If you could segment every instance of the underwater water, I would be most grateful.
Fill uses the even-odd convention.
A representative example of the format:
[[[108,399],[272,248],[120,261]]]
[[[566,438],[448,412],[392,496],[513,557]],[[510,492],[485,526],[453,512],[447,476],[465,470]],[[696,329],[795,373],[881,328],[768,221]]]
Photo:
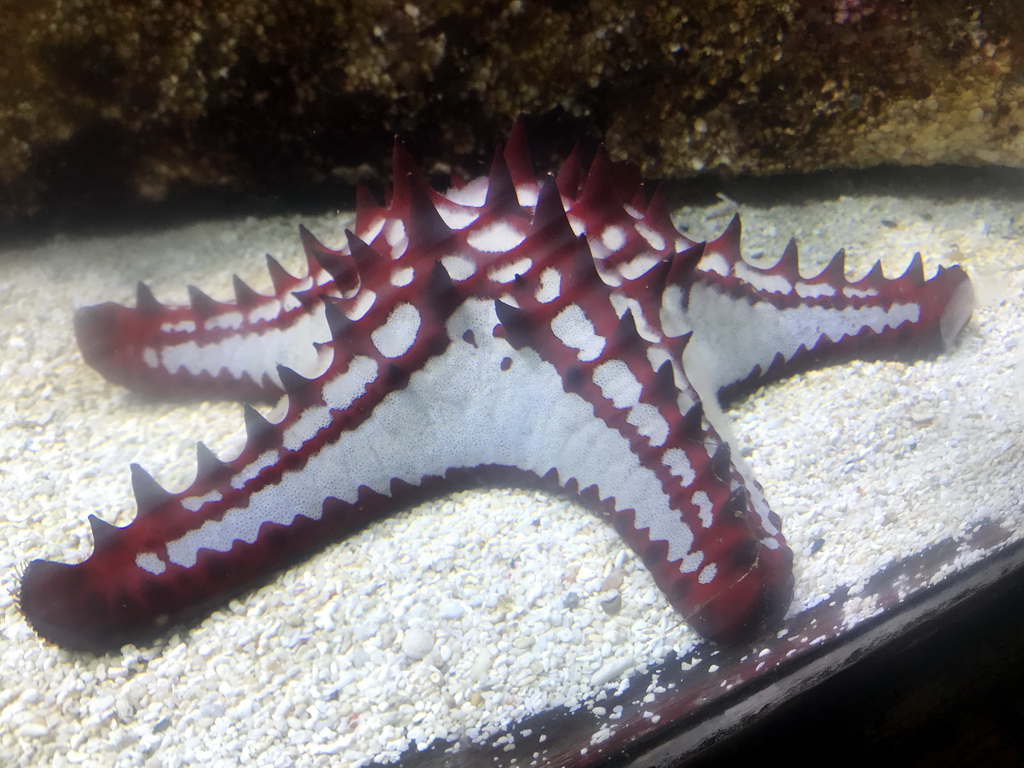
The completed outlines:
[[[219,456],[232,457],[245,441],[239,405],[230,403],[164,403],[140,398],[109,384],[82,363],[72,335],[72,307],[112,300],[132,303],[136,280],[146,280],[160,299],[185,301],[185,284],[198,284],[213,296],[230,296],[233,271],[259,290],[269,287],[262,253],[276,254],[295,273],[303,262],[295,226],[301,221],[328,245],[342,242],[346,215],[205,222],[179,228],[73,239],[63,236],[0,253],[0,379],[4,393],[0,473],[5,508],[1,514],[0,762],[6,765],[368,765],[587,765],[728,700],[739,709],[766,676],[784,677],[820,645],[837,648],[872,622],[896,632],[918,616],[901,608],[921,595],[956,593],[955,584],[1020,551],[1024,454],[1024,232],[1019,195],[964,182],[885,186],[857,176],[841,189],[765,192],[738,186],[725,201],[678,211],[675,220],[697,239],[717,236],[737,209],[744,223],[743,255],[770,264],[795,235],[805,276],[819,273],[839,247],[847,251],[847,279],[860,278],[878,258],[891,278],[920,250],[928,277],[941,265],[963,264],[976,287],[975,315],[948,352],[923,361],[853,362],[804,374],[758,391],[728,409],[737,446],[764,489],[795,555],[796,591],[785,622],[752,643],[725,649],[702,644],[654,585],[637,556],[595,515],[554,496],[523,490],[466,491],[400,513],[312,558],[186,630],[96,659],[40,642],[15,602],[21,568],[35,557],[74,562],[92,552],[88,514],[125,526],[135,514],[127,465],[138,461],[171,491],[186,487],[195,474],[194,443],[203,439]]]

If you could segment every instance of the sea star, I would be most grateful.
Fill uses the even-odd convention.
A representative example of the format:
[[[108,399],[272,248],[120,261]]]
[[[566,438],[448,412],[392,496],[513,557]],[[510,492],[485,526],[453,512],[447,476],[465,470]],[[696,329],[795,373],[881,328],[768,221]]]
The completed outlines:
[[[919,255],[900,279],[885,279],[878,264],[859,282],[846,282],[842,252],[817,277],[801,277],[793,242],[776,265],[762,269],[741,259],[738,218],[714,241],[698,244],[675,229],[659,191],[647,199],[635,168],[610,161],[602,148],[588,166],[574,150],[556,177],[537,182],[520,122],[504,148],[497,148],[489,175],[439,194],[426,183],[398,141],[394,153],[394,192],[384,207],[360,190],[354,229],[344,247],[331,251],[300,229],[310,272],[298,279],[269,259],[274,295],[260,295],[236,278],[236,301],[218,302],[191,288],[191,306],[165,307],[141,284],[135,309],[108,303],[79,311],[75,326],[84,357],[111,380],[144,392],[265,398],[286,392],[288,412],[276,425],[246,406],[247,442],[239,457],[225,463],[199,443],[197,479],[186,491],[170,495],[139,467],[132,466],[138,516],[122,530],[91,516],[94,554],[78,565],[36,560],[25,570],[21,606],[39,635],[68,647],[99,652],[148,638],[170,623],[199,615],[276,570],[416,499],[467,483],[536,484],[573,495],[608,518],[643,561],[672,604],[701,635],[726,644],[750,638],[782,617],[793,593],[792,555],[758,485],[727,444],[719,400],[796,370],[845,358],[944,349],[971,316],[972,286],[961,268],[942,269],[925,281]]]

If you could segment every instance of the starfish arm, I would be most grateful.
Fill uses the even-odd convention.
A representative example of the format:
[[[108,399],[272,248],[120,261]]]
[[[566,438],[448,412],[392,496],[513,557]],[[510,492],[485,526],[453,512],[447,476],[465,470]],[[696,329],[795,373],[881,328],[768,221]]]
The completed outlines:
[[[819,275],[807,278],[800,276],[796,246],[792,242],[776,265],[766,268],[752,266],[739,256],[740,222],[737,218],[720,238],[708,244],[687,281],[673,291],[670,322],[695,336],[689,353],[701,361],[693,365],[707,369],[707,387],[724,400],[772,380],[806,369],[860,357],[873,359],[898,355],[918,356],[947,349],[970,318],[974,296],[968,277],[960,267],[942,268],[930,279],[925,280],[920,255],[916,255],[901,277],[886,279],[878,262],[860,281],[847,281],[842,251]]]
[[[322,304],[323,297],[338,295],[337,285],[328,268],[340,274],[352,259],[348,252],[327,250],[304,229],[300,230],[308,261],[308,272],[303,278],[288,274],[272,256],[267,258],[274,291],[268,295],[258,293],[236,276],[234,301],[216,301],[195,287],[189,288],[190,304],[172,305],[160,303],[142,282],[134,308],[110,302],[78,309],[74,317],[77,341],[85,361],[112,382],[144,394],[155,396],[274,400],[283,392],[276,368],[280,363],[310,375],[322,370],[324,362],[315,345],[331,339]]]
[[[118,529],[93,517],[94,552],[78,565],[34,560],[24,574],[20,598],[23,611],[39,635],[70,648],[99,652],[150,639],[169,623],[193,618],[307,554],[362,527],[410,500],[402,480],[411,462],[397,455],[410,450],[410,443],[399,438],[400,423],[381,403],[410,371],[417,370],[438,351],[443,319],[450,310],[451,283],[442,272],[422,266],[407,284],[396,307],[371,306],[360,321],[345,325],[324,348],[339,351],[321,376],[310,380],[282,366],[277,372],[289,402],[283,421],[272,424],[250,406],[245,407],[246,444],[237,458],[222,462],[200,443],[196,480],[177,495],[166,492],[141,468],[133,467],[132,477],[138,511],[133,523]],[[418,310],[408,300],[416,293],[433,299]],[[421,397],[413,394],[400,403],[406,409],[419,407]]]

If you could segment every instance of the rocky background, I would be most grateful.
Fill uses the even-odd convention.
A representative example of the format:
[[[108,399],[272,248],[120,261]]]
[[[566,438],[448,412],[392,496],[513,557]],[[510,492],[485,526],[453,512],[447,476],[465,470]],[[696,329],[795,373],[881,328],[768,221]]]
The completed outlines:
[[[378,174],[386,178],[392,133],[400,133],[423,163],[476,171],[519,112],[530,113],[537,144],[560,154],[577,138],[603,137],[615,157],[637,161],[649,177],[680,178],[706,172],[761,174],[883,164],[1024,164],[1024,23],[1018,0],[728,0],[627,2],[546,0],[346,0],[243,0],[203,3],[193,0],[5,0],[0,9],[0,224],[72,210],[97,211],[140,200],[180,199],[210,192],[257,197]]]

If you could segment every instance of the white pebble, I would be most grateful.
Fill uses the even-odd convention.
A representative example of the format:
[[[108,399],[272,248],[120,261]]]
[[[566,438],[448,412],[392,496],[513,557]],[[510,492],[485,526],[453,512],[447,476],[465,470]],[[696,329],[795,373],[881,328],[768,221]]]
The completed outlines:
[[[438,607],[438,617],[448,620],[457,619],[463,616],[465,612],[465,608],[460,602],[452,600],[444,600]]]
[[[23,725],[18,729],[18,733],[24,737],[35,739],[43,738],[49,734],[50,728],[44,722],[30,722]]]
[[[617,678],[634,665],[634,658],[631,656],[612,658],[599,668],[592,676],[590,682],[591,686],[596,687],[602,686],[611,681]]]
[[[433,648],[435,641],[434,636],[426,630],[416,627],[412,627],[406,632],[403,638],[401,646],[403,653],[407,656],[415,660],[420,660],[427,656]]]

